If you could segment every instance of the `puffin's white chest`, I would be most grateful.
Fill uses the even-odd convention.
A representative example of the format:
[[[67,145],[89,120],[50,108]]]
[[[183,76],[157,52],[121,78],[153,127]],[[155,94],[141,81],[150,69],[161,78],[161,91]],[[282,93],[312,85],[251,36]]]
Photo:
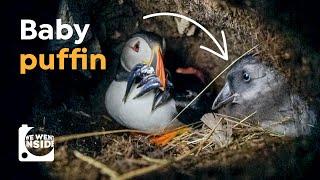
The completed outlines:
[[[153,111],[151,111],[153,101],[155,93],[151,91],[141,97],[134,99],[133,98],[141,89],[136,87],[138,85],[133,85],[127,99],[126,104],[122,100],[124,96],[127,83],[125,82],[121,82],[113,81],[109,87],[106,93],[105,100],[105,105],[108,112],[116,121],[125,126],[131,128],[149,132],[152,133],[156,133],[160,131],[169,126],[173,126],[177,125],[177,122],[172,123],[171,121],[177,113],[175,105],[175,101],[172,99],[165,104],[159,107]]]

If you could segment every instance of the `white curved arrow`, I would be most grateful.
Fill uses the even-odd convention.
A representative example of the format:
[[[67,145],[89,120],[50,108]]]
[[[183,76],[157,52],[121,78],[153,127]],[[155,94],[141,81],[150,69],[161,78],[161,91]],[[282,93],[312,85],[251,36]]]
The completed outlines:
[[[223,42],[224,50],[219,43],[209,31],[200,24],[194,20],[190,18],[180,14],[167,12],[163,12],[159,13],[155,13],[144,16],[143,15],[143,19],[146,19],[158,16],[172,16],[181,18],[186,20],[192,23],[204,31],[213,41],[217,46],[221,53],[221,54],[218,53],[207,47],[201,45],[200,48],[209,52],[227,61],[228,60],[228,56],[227,45],[225,35],[223,30],[221,30],[221,31]]]

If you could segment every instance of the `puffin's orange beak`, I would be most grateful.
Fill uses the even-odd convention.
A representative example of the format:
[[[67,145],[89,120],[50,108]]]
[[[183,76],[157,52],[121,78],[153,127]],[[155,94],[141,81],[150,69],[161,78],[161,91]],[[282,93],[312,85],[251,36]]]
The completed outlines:
[[[160,80],[161,88],[163,90],[165,89],[166,85],[166,77],[164,65],[162,52],[161,52],[160,48],[158,48],[157,55],[156,70],[156,74]]]

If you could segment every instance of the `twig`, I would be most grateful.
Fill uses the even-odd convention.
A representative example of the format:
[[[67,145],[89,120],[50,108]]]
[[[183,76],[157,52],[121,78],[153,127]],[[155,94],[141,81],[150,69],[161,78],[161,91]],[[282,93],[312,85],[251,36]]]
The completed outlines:
[[[113,179],[118,179],[116,178],[120,175],[117,172],[111,169],[104,164],[88,156],[84,155],[79,152],[75,150],[74,152],[73,152],[76,157],[81,160],[84,161],[89,164],[99,169],[102,174],[110,176]]]
[[[167,160],[159,159],[152,158],[144,155],[141,155],[142,159],[144,159],[146,161],[158,164],[164,164],[168,162]]]
[[[152,165],[142,168],[125,173],[117,177],[118,180],[131,179],[131,178],[139,176],[144,174],[149,173],[156,170],[164,167],[170,163],[168,162],[169,163],[161,164],[156,164]]]
[[[285,123],[289,121],[290,121],[294,120],[289,117],[284,117],[286,118],[279,120],[281,121],[277,121],[275,122],[270,124],[270,126],[275,126],[280,124]]]
[[[55,138],[55,144],[56,144],[72,140],[77,139],[88,137],[94,136],[98,136],[110,134],[123,133],[130,132],[141,133],[145,134],[145,132],[137,130],[124,129],[122,130],[116,130],[106,131],[96,132],[84,133],[68,135],[60,136]]]
[[[89,114],[82,111],[77,111],[73,113],[89,118],[91,118],[91,116]]]
[[[102,118],[103,118],[111,122],[112,120],[109,116],[103,115],[102,114]]]
[[[238,121],[233,120],[226,118],[225,119],[225,120],[230,122],[238,124],[249,128],[252,128],[255,127],[249,124],[242,123]]]
[[[230,116],[223,114],[218,113],[214,113],[214,115],[222,116],[223,117],[237,120],[242,120],[236,117]]]
[[[248,116],[243,119],[232,127],[232,129],[233,129],[239,125],[241,123],[242,123],[251,117],[255,114],[256,114],[256,111],[252,113]]]

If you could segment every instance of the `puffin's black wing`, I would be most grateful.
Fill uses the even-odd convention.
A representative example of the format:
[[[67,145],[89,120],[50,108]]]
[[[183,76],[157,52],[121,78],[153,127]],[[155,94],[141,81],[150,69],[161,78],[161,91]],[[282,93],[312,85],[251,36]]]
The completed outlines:
[[[125,70],[124,69],[121,65],[121,63],[119,63],[115,79],[117,81],[127,81],[130,74],[130,72],[128,72]]]
[[[207,94],[203,94],[203,95],[199,97],[181,114],[179,118],[180,121],[186,124],[189,124],[200,120],[200,119],[205,113],[210,112],[210,104],[209,104],[211,96]],[[187,90],[183,91],[175,92],[174,97],[174,98],[178,112],[182,111],[198,94],[195,92],[190,90]]]

